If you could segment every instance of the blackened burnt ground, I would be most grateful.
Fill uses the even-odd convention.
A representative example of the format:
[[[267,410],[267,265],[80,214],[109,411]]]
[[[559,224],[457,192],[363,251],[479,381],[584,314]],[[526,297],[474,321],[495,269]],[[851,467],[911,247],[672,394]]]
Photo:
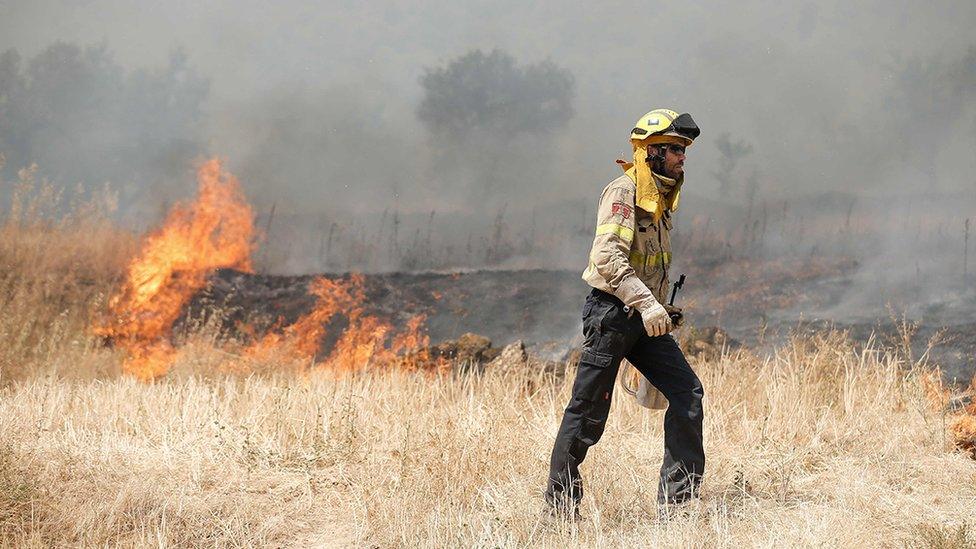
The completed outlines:
[[[398,328],[418,313],[426,315],[426,329],[432,344],[453,340],[468,332],[486,336],[496,349],[516,340],[523,340],[533,352],[557,360],[579,343],[580,310],[588,288],[576,271],[552,270],[483,270],[457,273],[397,273],[364,275],[364,313],[386,319]],[[856,340],[867,341],[872,337],[887,345],[900,345],[898,320],[881,303],[877,309],[852,316],[836,308],[858,265],[849,259],[826,262],[820,260],[765,262],[727,260],[720,265],[687,265],[688,282],[676,301],[686,307],[689,325],[701,328],[718,326],[746,345],[774,344],[793,332],[805,332],[831,327],[849,330]],[[194,296],[173,331],[177,338],[207,321],[228,336],[245,339],[287,326],[314,308],[317,299],[307,289],[317,277],[349,281],[350,274],[285,276],[250,274],[221,269],[212,275],[207,288]],[[948,380],[968,380],[976,369],[976,323],[967,312],[976,309],[976,298],[965,293],[947,298],[947,303],[934,303],[918,308],[914,320],[919,323],[910,348],[915,357],[921,356],[930,337],[941,331],[946,341],[932,351],[932,362],[942,367]],[[327,355],[349,322],[343,314],[333,316],[319,352]]]

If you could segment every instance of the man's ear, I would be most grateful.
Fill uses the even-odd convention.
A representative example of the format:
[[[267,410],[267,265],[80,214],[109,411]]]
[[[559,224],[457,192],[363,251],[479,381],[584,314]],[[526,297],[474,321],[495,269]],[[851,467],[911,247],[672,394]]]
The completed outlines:
[[[647,147],[648,155],[646,161],[652,164],[654,160],[659,158],[663,160],[664,159],[664,155],[661,150],[661,145],[651,145]]]

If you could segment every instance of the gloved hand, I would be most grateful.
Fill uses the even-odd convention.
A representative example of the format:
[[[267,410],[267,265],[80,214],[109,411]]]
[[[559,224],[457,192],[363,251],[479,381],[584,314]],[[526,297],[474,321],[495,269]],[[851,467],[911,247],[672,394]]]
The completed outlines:
[[[649,336],[661,336],[667,334],[671,329],[671,320],[669,315],[665,308],[654,299],[650,304],[641,309],[640,312],[645,330]]]
[[[663,306],[668,313],[671,320],[672,326],[676,328],[682,326],[683,322],[683,317],[682,308],[671,305],[664,304]]]

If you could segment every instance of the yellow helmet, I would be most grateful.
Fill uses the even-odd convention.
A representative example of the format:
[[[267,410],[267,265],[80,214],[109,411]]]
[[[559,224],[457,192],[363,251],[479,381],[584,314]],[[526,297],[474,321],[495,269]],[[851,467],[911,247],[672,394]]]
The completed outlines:
[[[673,192],[666,196],[662,195],[654,181],[653,170],[661,168],[657,165],[664,160],[661,154],[650,155],[648,149],[653,145],[664,143],[674,143],[689,147],[700,134],[700,130],[688,113],[681,114],[669,109],[655,109],[642,116],[637,122],[631,132],[631,142],[633,149],[633,162],[622,162],[621,166],[636,185],[636,205],[653,214],[655,220],[659,219],[665,210],[676,211],[678,206],[683,176],[678,179]]]
[[[644,142],[645,144],[676,143],[689,147],[701,132],[689,113],[680,114],[673,110],[660,108],[653,110],[645,114],[636,122],[631,134],[631,140]]]

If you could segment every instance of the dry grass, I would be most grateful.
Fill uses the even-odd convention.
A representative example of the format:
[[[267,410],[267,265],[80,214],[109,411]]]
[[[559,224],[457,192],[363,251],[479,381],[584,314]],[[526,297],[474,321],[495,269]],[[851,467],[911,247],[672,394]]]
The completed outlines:
[[[708,463],[701,504],[671,523],[657,523],[654,496],[662,445],[661,413],[646,412],[618,394],[604,440],[591,452],[583,470],[588,489],[583,522],[550,524],[539,519],[550,446],[573,379],[518,370],[434,377],[393,371],[338,375],[323,371],[307,372],[273,358],[244,362],[235,376],[219,373],[228,356],[201,336],[189,340],[169,377],[149,385],[118,375],[119,357],[88,336],[89,319],[100,311],[133,244],[131,236],[114,230],[94,205],[90,215],[39,215],[19,205],[0,230],[0,485],[0,546],[184,546],[341,545],[364,546],[815,546],[973,547],[976,542],[976,461],[954,448],[946,433],[950,421],[928,377],[893,351],[859,350],[841,333],[793,340],[768,359],[745,352],[695,364],[706,387],[706,445]],[[18,204],[52,204],[53,193],[24,173]]]
[[[620,398],[614,405],[609,429],[584,466],[589,492],[582,524],[548,524],[540,520],[541,498],[550,448],[570,382],[526,372],[434,377],[393,372],[338,376],[328,374],[238,377],[176,375],[152,385],[121,377],[89,381],[45,377],[12,383],[0,395],[0,531],[8,544],[219,545],[533,546],[658,544],[696,546],[785,545],[889,545],[972,546],[973,509],[976,504],[976,462],[951,447],[943,413],[933,407],[919,376],[905,373],[895,354],[855,350],[841,334],[791,343],[770,361],[743,354],[697,365],[707,390],[706,447],[709,458],[702,502],[689,516],[663,525],[655,522],[654,491],[662,444],[661,417]]]
[[[109,216],[115,206],[114,196],[106,190],[87,197],[80,191],[66,193],[46,181],[37,181],[34,175],[36,168],[23,169],[17,182],[0,182],[0,193],[10,198],[9,211],[0,224],[0,372],[0,384],[15,378],[48,373],[72,375],[81,371],[100,374],[95,364],[84,362],[91,359],[90,349],[95,343],[87,334],[93,315],[99,311],[115,286],[125,263],[135,249],[136,237],[112,225]],[[109,364],[98,362],[100,366],[112,368]]]

